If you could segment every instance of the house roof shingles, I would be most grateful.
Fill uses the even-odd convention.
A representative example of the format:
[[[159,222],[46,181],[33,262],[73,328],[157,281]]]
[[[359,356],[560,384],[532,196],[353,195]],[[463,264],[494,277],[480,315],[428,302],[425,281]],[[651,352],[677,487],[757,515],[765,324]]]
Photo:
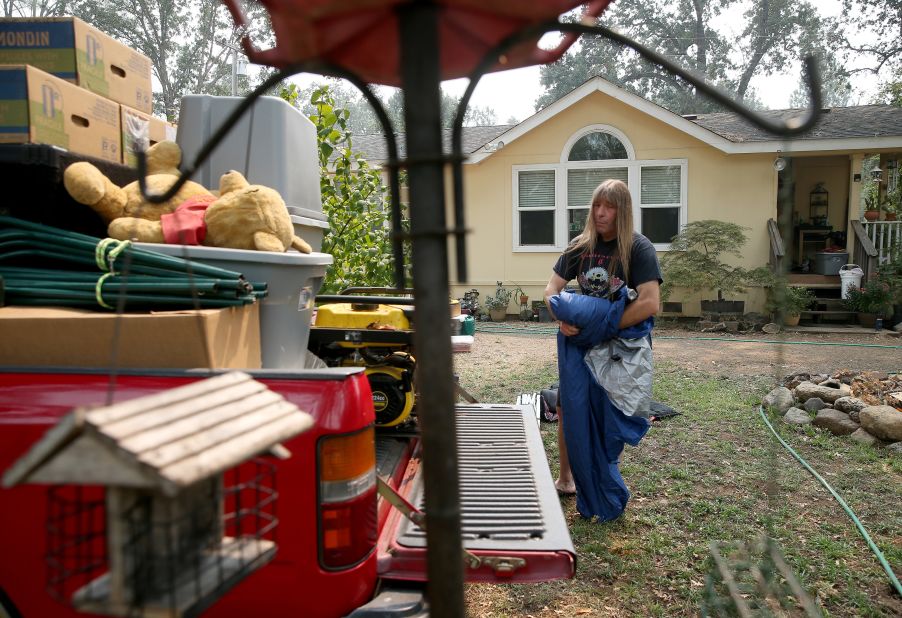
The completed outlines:
[[[465,155],[476,151],[507,131],[515,125],[495,125],[487,126],[463,127],[462,138],[462,150]],[[368,161],[373,162],[388,161],[387,145],[385,137],[381,134],[362,134],[352,136],[352,151],[359,154]],[[398,156],[403,159],[406,155],[405,134],[401,133],[396,136],[396,142],[398,146]],[[451,149],[451,129],[443,129],[442,134],[444,152],[449,153]]]
[[[902,108],[888,105],[864,105],[866,106],[826,108],[811,131],[794,139],[808,140],[881,137],[902,135]],[[734,143],[769,141],[775,140],[773,135],[756,127],[734,112],[701,114],[685,117],[690,121]],[[765,110],[760,114],[771,120],[782,121],[805,114],[802,109]]]
[[[902,136],[902,108],[889,105],[863,105],[865,106],[825,108],[813,129],[801,136],[794,136],[792,140],[827,140]],[[753,125],[734,111],[682,116],[688,121],[735,144],[762,142],[771,142],[779,138]],[[463,155],[473,154],[492,142],[517,125],[503,125],[463,127],[462,137]],[[383,162],[388,160],[385,137],[381,134],[353,135],[352,149],[370,162]],[[804,115],[805,110],[798,109],[760,111],[760,115],[775,121],[783,121]],[[444,152],[448,153],[451,149],[451,129],[443,129]],[[399,158],[405,158],[405,134],[397,134]],[[664,113],[671,113],[662,108]]]

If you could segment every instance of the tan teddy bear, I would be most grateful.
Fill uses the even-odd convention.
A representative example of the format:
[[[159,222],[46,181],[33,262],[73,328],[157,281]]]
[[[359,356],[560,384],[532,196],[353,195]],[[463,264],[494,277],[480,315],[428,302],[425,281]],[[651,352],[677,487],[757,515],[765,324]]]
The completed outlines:
[[[73,199],[92,208],[107,222],[109,236],[121,240],[136,240],[140,242],[198,244],[215,247],[283,252],[292,247],[303,253],[310,253],[312,249],[308,243],[293,234],[293,226],[286,207],[277,191],[260,185],[250,185],[238,171],[222,175],[218,197],[201,185],[192,181],[186,182],[173,198],[162,204],[153,204],[143,199],[137,180],[120,189],[90,163],[78,162],[69,166],[64,172],[64,185]],[[162,141],[147,150],[148,167],[147,186],[150,193],[163,193],[178,179],[181,150],[175,142]]]

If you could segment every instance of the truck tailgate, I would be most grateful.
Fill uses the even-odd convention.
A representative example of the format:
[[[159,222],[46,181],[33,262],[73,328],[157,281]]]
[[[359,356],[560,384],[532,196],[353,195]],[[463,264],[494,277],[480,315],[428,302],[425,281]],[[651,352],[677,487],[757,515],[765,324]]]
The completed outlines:
[[[487,404],[460,404],[456,406],[458,451],[460,466],[462,536],[465,549],[479,558],[482,564],[465,566],[465,578],[472,582],[535,582],[572,577],[575,571],[575,553],[549,468],[534,411],[532,406]],[[378,567],[381,575],[387,579],[423,580],[426,572],[426,532],[393,509],[380,540]],[[419,458],[414,457],[399,490],[414,505],[425,511],[422,476],[418,466]]]

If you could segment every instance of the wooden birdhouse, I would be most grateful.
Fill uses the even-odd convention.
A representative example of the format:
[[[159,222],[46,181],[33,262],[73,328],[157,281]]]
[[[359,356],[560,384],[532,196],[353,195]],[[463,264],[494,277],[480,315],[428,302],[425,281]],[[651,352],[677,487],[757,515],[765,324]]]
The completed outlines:
[[[105,553],[104,570],[72,593],[71,602],[78,611],[111,615],[177,616],[206,607],[243,578],[273,558],[276,547],[269,534],[276,523],[273,505],[276,496],[266,462],[240,465],[273,448],[284,450],[279,443],[312,427],[313,418],[245,373],[232,372],[152,395],[102,408],[74,410],[61,420],[5,473],[2,484],[7,487],[28,483],[55,485],[48,494],[48,532],[60,534],[58,543],[48,542],[48,568],[66,563],[73,554],[93,556]],[[91,530],[90,506],[58,495],[60,486],[99,487],[105,516]],[[85,572],[90,565],[67,564],[62,572]],[[224,472],[240,477],[233,488],[224,482]],[[87,551],[71,551],[81,544]]]

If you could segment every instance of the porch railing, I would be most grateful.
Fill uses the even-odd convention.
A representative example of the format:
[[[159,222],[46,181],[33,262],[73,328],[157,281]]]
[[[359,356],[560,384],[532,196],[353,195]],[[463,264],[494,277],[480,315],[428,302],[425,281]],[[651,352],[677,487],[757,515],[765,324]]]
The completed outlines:
[[[902,221],[877,221],[862,223],[865,232],[877,251],[877,264],[883,264],[891,262],[893,249],[902,243]]]
[[[864,273],[862,279],[865,283],[875,273],[878,265],[878,252],[874,244],[869,237],[864,227],[860,221],[853,220],[850,222],[852,231],[852,258],[851,262],[860,266]]]
[[[769,261],[771,272],[777,275],[784,273],[784,267],[785,249],[781,234],[777,222],[773,219],[767,220],[767,228],[770,242]]]

